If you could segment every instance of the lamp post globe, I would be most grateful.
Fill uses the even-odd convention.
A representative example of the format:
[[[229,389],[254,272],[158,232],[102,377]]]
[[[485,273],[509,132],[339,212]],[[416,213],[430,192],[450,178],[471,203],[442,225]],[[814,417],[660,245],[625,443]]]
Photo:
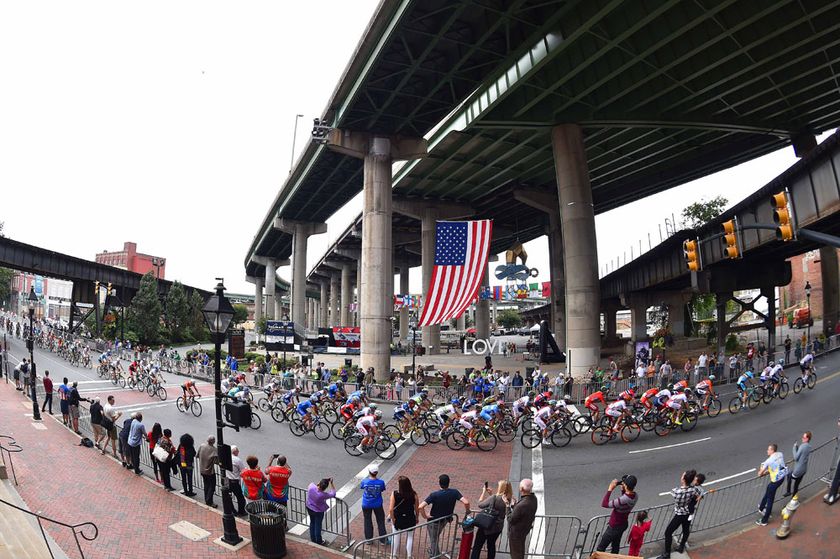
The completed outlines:
[[[221,404],[222,400],[220,379],[221,371],[220,355],[221,351],[221,345],[225,338],[234,314],[233,306],[224,294],[223,278],[216,278],[218,282],[215,289],[215,294],[209,298],[202,310],[203,315],[214,345],[214,376],[215,410],[218,446],[220,455],[224,444],[223,433],[224,424],[222,420]],[[242,541],[237,530],[231,494],[224,471],[226,466],[220,462],[223,471],[222,477],[225,481],[221,488],[223,509],[222,517],[224,534],[221,540],[225,543],[234,546]]]
[[[37,400],[36,383],[36,367],[34,361],[34,331],[33,324],[35,311],[35,307],[38,302],[38,298],[32,284],[28,298],[29,330],[29,335],[27,345],[30,355],[30,383],[31,397],[33,408],[33,420],[37,421],[41,420],[40,412]]]

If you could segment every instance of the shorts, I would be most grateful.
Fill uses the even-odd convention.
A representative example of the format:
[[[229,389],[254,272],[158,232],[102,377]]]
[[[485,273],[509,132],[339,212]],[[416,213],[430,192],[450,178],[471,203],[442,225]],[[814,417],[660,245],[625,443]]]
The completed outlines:
[[[69,413],[71,418],[74,419],[79,419],[79,409],[78,405],[71,405],[69,408]]]
[[[16,381],[20,380],[20,371],[18,370],[14,370],[14,372],[13,376]]]
[[[742,382],[738,382],[737,385],[741,390],[747,390],[747,388],[746,383]]]
[[[616,418],[621,416],[622,412],[617,410],[613,410],[607,409],[605,413],[609,416],[612,417]]]
[[[547,425],[541,417],[536,417],[535,416],[534,421],[538,426],[542,430],[546,429]]]
[[[69,415],[69,404],[67,400],[60,400],[60,408],[62,415]]]
[[[117,430],[115,424],[114,427],[113,425],[109,431],[108,429],[108,435],[109,439],[113,441],[117,439]]]
[[[403,409],[402,411],[394,412],[393,418],[396,420],[403,420],[406,414],[406,413]]]
[[[363,436],[367,436],[368,434],[368,430],[366,426],[364,425],[357,425],[356,428],[357,432]]]
[[[105,432],[103,427],[99,424],[92,424],[93,432],[95,438],[100,438]]]
[[[695,391],[699,396],[705,396],[708,392],[708,391],[702,388],[697,387],[696,386]]]
[[[677,402],[669,402],[668,405],[669,408],[675,410],[680,410],[681,408],[681,403]]]
[[[806,365],[800,364],[800,368],[803,373],[806,372],[809,367],[810,366]],[[15,377],[17,380],[17,375]]]

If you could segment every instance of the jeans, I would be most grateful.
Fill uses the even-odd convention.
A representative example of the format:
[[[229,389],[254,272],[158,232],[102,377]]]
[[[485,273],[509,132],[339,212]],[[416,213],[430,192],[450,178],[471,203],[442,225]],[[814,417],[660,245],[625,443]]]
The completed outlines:
[[[798,478],[792,475],[787,476],[786,494],[790,494],[793,493],[794,495],[798,493],[799,486],[804,476],[804,474]],[[793,490],[791,493],[791,484],[793,481]]]
[[[835,472],[828,494],[829,498],[835,497],[840,489],[840,461],[836,466]]]
[[[170,480],[171,468],[170,463],[158,463],[157,459],[153,458],[153,462],[159,466],[160,477],[163,484],[165,488],[172,489]]]
[[[189,467],[190,468],[181,468],[181,473],[183,489],[185,494],[193,494],[193,468]]]
[[[443,525],[441,521],[428,524],[429,544],[429,558],[434,559],[440,555],[439,543],[438,541]]]
[[[470,559],[480,559],[482,549],[486,541],[487,549],[486,559],[495,559],[496,551],[496,541],[500,534],[500,532],[492,534],[486,534],[484,530],[479,528],[476,532],[471,554]]]
[[[759,508],[764,510],[764,515],[762,519],[764,523],[768,522],[771,514],[776,492],[778,488],[785,481],[781,479],[774,482],[769,482],[766,488],[765,494],[761,501]]]
[[[622,536],[628,527],[626,525],[614,526],[608,526],[604,532],[596,548],[597,551],[606,551],[607,547],[611,547],[611,553],[616,554],[619,552]]]
[[[243,493],[241,485],[234,480],[226,479],[227,485],[232,495],[235,496],[237,504],[237,514],[243,515],[246,513],[245,508],[246,501]]]
[[[365,539],[371,539],[373,536],[373,529],[372,514],[375,515],[377,523],[379,536],[385,536],[387,532],[385,526],[384,510],[382,506],[374,508],[362,508],[364,520],[364,529]]]
[[[135,446],[128,445],[129,453],[131,457],[131,462],[134,468],[136,474],[141,474],[140,465],[140,446],[139,444]]]
[[[49,410],[49,414],[53,415],[52,414],[52,408],[53,394],[51,393],[46,393],[44,403],[41,410],[43,412],[48,406]]]
[[[681,549],[684,547],[690,532],[690,523],[688,519],[689,515],[675,515],[674,516],[668,525],[665,532],[665,553],[666,555],[670,554],[673,535],[677,528],[681,526],[682,528],[682,534],[679,546]]]
[[[214,497],[216,481],[216,477],[215,474],[203,474],[202,472],[201,476],[203,481],[204,489],[204,496],[205,504],[212,506],[214,503]]]
[[[309,526],[310,540],[315,543],[319,544],[323,544],[322,535],[322,524],[324,516],[324,512],[317,512],[312,510],[307,507],[307,512],[308,512],[310,521]]]

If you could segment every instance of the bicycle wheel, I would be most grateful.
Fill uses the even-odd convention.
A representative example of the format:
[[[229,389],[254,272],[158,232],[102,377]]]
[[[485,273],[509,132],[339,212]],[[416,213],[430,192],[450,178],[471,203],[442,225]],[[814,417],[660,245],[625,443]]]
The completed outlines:
[[[594,444],[599,446],[605,444],[611,440],[612,436],[611,429],[607,426],[599,426],[593,430],[591,434],[591,439]]]
[[[551,443],[556,447],[562,448],[568,445],[572,439],[572,435],[569,430],[565,427],[561,427],[561,428],[554,430],[550,438]]]
[[[638,423],[634,422],[626,423],[622,428],[620,433],[622,440],[626,443],[635,441],[639,437],[641,432],[641,428]]]
[[[770,404],[771,402],[775,397],[774,391],[768,388],[763,390],[762,399],[762,401],[766,404]]]
[[[654,431],[658,436],[663,437],[668,435],[672,429],[672,425],[670,419],[666,418],[661,418],[655,423]]]
[[[425,428],[426,433],[428,434],[429,440],[432,444],[436,444],[442,441],[441,433],[442,425],[440,424],[436,424]]]
[[[146,391],[149,396],[151,397],[155,396],[156,389],[156,385],[149,383],[146,387]]]
[[[760,403],[763,399],[764,393],[763,395],[763,390],[755,390],[747,401],[747,406],[751,409],[757,408]]]
[[[265,397],[261,397],[258,401],[258,407],[261,411],[268,412],[270,411],[271,407],[269,402],[267,398]]]
[[[816,373],[812,372],[811,371],[808,378],[807,385],[809,389],[814,389],[815,386],[817,382],[817,377]]]
[[[737,414],[740,410],[742,405],[742,401],[740,396],[734,396],[730,401],[728,407],[730,414]]]
[[[112,375],[111,378],[111,382],[116,386],[119,384],[120,380],[120,378],[114,375]]]
[[[586,416],[579,416],[575,421],[575,429],[578,434],[583,434],[591,430],[592,426],[592,422],[590,417]]]
[[[785,399],[789,393],[790,391],[790,387],[788,383],[784,381],[780,383],[778,395],[780,399]]]
[[[292,418],[289,423],[291,433],[296,436],[301,437],[307,431],[300,418]]]
[[[804,388],[805,387],[805,383],[801,377],[799,377],[794,381],[793,390],[795,394],[799,394]]]
[[[401,440],[402,436],[401,432],[398,426],[392,424],[388,424],[383,429],[383,433],[387,435],[389,439],[395,442]]]
[[[680,427],[683,432],[689,432],[693,430],[697,425],[699,417],[696,412],[690,411],[692,412],[686,412],[682,420]]]
[[[537,447],[541,442],[541,434],[539,430],[535,429],[528,429],[523,431],[520,437],[521,444],[526,448],[531,449]]]
[[[136,386],[136,382],[133,378],[129,378],[126,382],[126,386],[124,387],[127,387],[133,390]]]
[[[379,438],[374,445],[374,451],[378,457],[384,460],[390,460],[394,458],[397,452],[396,445],[390,440],[386,438]]]
[[[361,443],[362,439],[361,435],[356,433],[344,439],[344,447],[346,452],[352,456],[360,456],[362,453],[358,448]]]
[[[497,446],[498,440],[494,433],[487,431],[483,430],[477,434],[476,439],[475,439],[477,447],[481,450],[486,452],[491,451]]]
[[[192,400],[191,407],[190,405],[190,410],[195,417],[201,416],[202,412],[202,407],[201,403],[197,400]],[[255,414],[252,414],[252,418],[253,418]]]
[[[655,412],[652,411],[647,413],[642,417],[642,421],[638,423],[643,431],[649,432],[653,431],[655,427],[657,417]]]
[[[165,388],[161,385],[162,386],[158,386],[156,393],[161,401],[165,401],[167,398],[167,392]]]
[[[720,413],[722,405],[719,399],[716,397],[709,401],[709,404],[706,413],[708,417],[716,417]]]
[[[271,409],[271,416],[274,421],[280,423],[285,422],[286,418],[285,414],[281,408],[276,407]]]
[[[176,400],[176,409],[180,412],[184,413],[186,411],[184,405],[184,400],[182,396],[179,396]]]
[[[327,440],[330,436],[330,429],[329,424],[322,421],[319,421],[313,425],[313,433],[318,440]]]
[[[339,419],[339,416],[335,408],[331,407],[325,407],[322,414],[322,418],[329,423],[337,423]]]
[[[262,423],[261,418],[257,413],[252,412],[251,415],[251,422],[250,426],[251,428],[256,430],[260,428]]]
[[[453,450],[461,450],[466,446],[467,442],[467,438],[465,434],[459,430],[455,430],[450,433],[446,438],[446,443],[447,447]]]
[[[516,430],[512,423],[508,420],[504,420],[500,425],[495,434],[500,441],[505,442],[511,442],[515,438],[516,434]]]
[[[330,430],[333,437],[339,440],[346,438],[343,435],[344,429],[344,425],[336,423],[337,424],[332,424]]]
[[[419,427],[416,427],[411,431],[410,438],[413,443],[418,446],[425,446],[429,441],[429,437],[425,430]]]

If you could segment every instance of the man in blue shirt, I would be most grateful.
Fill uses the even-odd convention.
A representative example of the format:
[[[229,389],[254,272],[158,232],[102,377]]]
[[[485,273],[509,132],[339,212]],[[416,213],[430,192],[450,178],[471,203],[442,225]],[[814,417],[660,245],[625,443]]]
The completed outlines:
[[[419,506],[420,513],[428,522],[448,517],[453,514],[456,504],[459,500],[464,506],[466,515],[470,509],[470,501],[456,489],[450,487],[450,477],[443,473],[439,478],[440,490],[431,493]],[[447,521],[433,522],[428,525],[429,541],[429,557],[440,557],[439,540],[440,533]]]
[[[377,478],[378,474],[378,467],[374,465],[368,468],[369,476],[361,481],[360,487],[362,491],[362,510],[364,518],[364,527],[365,539],[371,539],[373,535],[372,513],[376,516],[379,535],[381,537],[386,535],[385,522],[382,493],[385,491],[386,486],[385,482]],[[389,545],[390,541],[386,540]]]
[[[128,441],[129,452],[131,457],[131,463],[133,464],[135,474],[141,475],[140,464],[140,451],[142,443],[147,437],[146,429],[142,421],[143,417],[141,412],[137,412],[135,419],[131,423]]]

